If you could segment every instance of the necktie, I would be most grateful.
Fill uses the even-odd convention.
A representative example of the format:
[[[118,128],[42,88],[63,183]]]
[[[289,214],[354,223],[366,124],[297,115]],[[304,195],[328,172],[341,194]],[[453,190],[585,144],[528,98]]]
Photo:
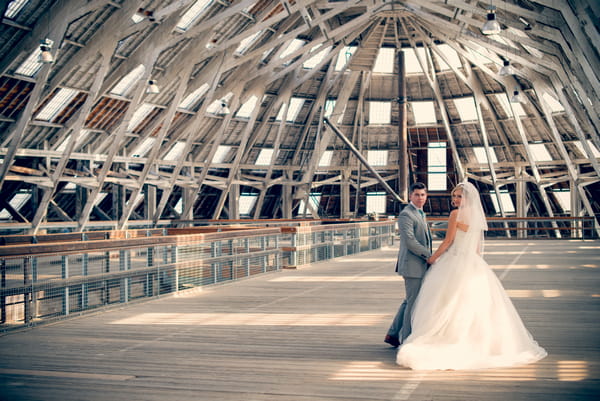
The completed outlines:
[[[422,209],[418,209],[419,213],[424,220],[425,218],[425,214],[423,210]]]

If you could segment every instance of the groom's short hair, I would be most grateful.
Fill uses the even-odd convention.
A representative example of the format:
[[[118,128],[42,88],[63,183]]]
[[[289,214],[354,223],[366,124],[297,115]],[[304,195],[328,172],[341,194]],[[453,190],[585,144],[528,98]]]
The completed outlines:
[[[416,182],[411,185],[409,189],[409,194],[411,194],[416,190],[427,190],[427,188],[425,184],[421,182]]]

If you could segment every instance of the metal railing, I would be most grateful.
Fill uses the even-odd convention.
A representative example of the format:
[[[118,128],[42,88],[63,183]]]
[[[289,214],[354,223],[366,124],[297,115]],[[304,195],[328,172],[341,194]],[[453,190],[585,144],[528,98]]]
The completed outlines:
[[[302,265],[380,248],[385,245],[392,245],[396,233],[396,219],[378,222],[369,222],[338,224],[314,226],[286,227],[282,228],[282,256],[284,265],[291,268]]]
[[[275,228],[214,231],[191,229],[169,229],[156,231],[153,236],[127,238],[129,232],[113,232],[109,239],[101,239],[0,246],[0,292],[1,328],[28,325],[112,305],[155,297],[200,286],[225,282],[281,268],[280,230]]]
[[[310,222],[288,227],[215,226],[182,228],[166,228],[117,231],[0,236],[0,330],[32,325],[125,303],[147,299],[203,286],[226,282],[287,267],[293,268],[306,264],[378,248],[393,243],[396,221],[341,223],[332,220],[320,225]]]

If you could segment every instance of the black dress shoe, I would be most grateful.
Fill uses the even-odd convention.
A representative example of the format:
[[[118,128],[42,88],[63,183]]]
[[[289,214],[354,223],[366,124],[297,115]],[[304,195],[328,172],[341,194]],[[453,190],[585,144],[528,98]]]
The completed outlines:
[[[384,342],[389,344],[393,347],[395,348],[399,346],[400,344],[399,338],[388,335],[385,336]]]

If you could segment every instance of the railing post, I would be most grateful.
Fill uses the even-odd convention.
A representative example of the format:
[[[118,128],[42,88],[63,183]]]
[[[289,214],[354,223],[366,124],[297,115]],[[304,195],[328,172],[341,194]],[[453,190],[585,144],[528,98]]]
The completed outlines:
[[[4,258],[0,260],[0,288],[4,289],[6,286],[6,261]],[[4,295],[0,297],[0,323],[6,323],[7,316],[6,309],[6,296]]]
[[[250,260],[249,256],[250,250],[250,241],[248,237],[244,238],[244,249],[245,253],[244,258],[244,264],[246,272],[246,277],[250,277]]]
[[[69,315],[70,311],[69,287],[69,286],[65,284],[62,299],[63,297],[62,307],[63,311],[62,311],[65,316]],[[69,259],[68,255],[62,255],[61,258],[61,279],[69,279]]]
[[[32,287],[28,291],[27,287],[31,287],[32,283],[30,269],[30,257],[25,257],[23,260],[23,274],[24,278],[23,281],[25,289],[23,294],[24,310],[24,323],[27,324],[31,321],[31,307]]]
[[[131,265],[130,256],[130,250],[119,250],[119,271],[125,271],[130,270],[130,263]],[[130,293],[129,285],[130,283],[130,278],[122,278],[121,281],[120,296],[120,300],[122,303],[126,303],[129,301]]]

